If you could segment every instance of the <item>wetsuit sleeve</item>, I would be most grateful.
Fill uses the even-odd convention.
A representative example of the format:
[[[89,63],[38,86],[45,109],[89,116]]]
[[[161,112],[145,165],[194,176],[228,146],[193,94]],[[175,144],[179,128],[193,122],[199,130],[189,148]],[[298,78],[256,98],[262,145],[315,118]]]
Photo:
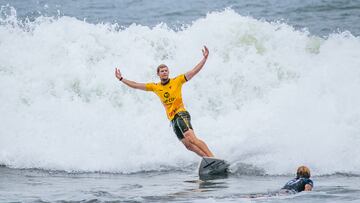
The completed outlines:
[[[153,83],[146,83],[145,85],[146,91],[154,91],[156,85]]]

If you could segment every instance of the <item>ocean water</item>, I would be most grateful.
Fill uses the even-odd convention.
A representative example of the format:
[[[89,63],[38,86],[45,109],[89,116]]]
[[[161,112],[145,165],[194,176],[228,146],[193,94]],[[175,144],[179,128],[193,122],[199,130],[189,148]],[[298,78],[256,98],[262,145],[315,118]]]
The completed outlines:
[[[179,172],[181,171],[140,173],[124,175],[125,174],[77,173],[51,172],[47,171],[0,168],[1,175],[0,178],[0,201],[3,202],[291,202],[295,203],[300,202],[359,202],[360,197],[359,184],[360,177],[349,177],[342,175],[338,175],[319,177],[314,178],[317,189],[312,192],[304,192],[293,195],[280,195],[275,193],[283,183],[292,177],[282,176],[275,177],[271,176],[254,176],[232,175],[228,178],[202,181],[192,172]]]
[[[72,201],[95,202],[113,201],[134,202],[236,202],[240,201],[307,202],[359,202],[360,148],[360,97],[358,93],[360,86],[360,1],[180,1],[44,1],[14,1],[0,1],[0,166],[0,202],[63,202]],[[173,133],[162,106],[154,94],[131,89],[119,83],[114,76],[114,68],[119,66],[125,78],[141,82],[158,81],[155,71],[158,64],[163,63],[169,65],[171,77],[181,74],[191,69],[201,58],[201,47],[206,44],[210,51],[209,59],[202,71],[182,88],[185,106],[192,115],[192,123],[197,135],[205,141],[217,157],[223,158],[231,163],[229,177],[203,181],[197,177],[196,168],[199,158],[185,149]],[[294,174],[299,165],[310,166],[315,184],[314,191],[285,197],[268,195],[283,186]],[[257,198],[249,198],[249,194],[262,194]]]

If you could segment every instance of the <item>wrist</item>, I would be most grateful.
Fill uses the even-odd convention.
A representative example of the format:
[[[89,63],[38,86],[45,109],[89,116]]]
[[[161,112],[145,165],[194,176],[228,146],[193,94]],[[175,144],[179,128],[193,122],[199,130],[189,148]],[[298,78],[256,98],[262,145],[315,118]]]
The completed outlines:
[[[120,76],[119,81],[122,81],[123,79],[123,77],[121,77]]]

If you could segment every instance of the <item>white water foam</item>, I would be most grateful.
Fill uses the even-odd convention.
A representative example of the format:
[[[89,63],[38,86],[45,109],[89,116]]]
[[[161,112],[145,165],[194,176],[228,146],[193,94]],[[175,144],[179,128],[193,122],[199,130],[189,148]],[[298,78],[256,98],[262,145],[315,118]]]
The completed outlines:
[[[17,19],[16,11],[12,9],[12,14],[1,18],[0,27],[0,157],[0,163],[14,168],[38,168],[73,171],[100,171],[130,173],[146,170],[159,170],[170,167],[182,168],[198,161],[198,157],[187,151],[177,139],[169,125],[162,105],[154,94],[130,89],[114,78],[114,67],[119,66],[126,78],[141,82],[157,81],[155,66],[161,63],[169,65],[172,76],[186,72],[201,60],[201,47],[206,44],[210,50],[209,60],[202,71],[182,89],[186,107],[192,115],[192,121],[196,134],[205,141],[218,157],[224,158],[233,163],[246,163],[262,169],[269,174],[292,174],[298,165],[306,164],[318,175],[339,172],[360,173],[360,111],[360,48],[360,39],[350,33],[335,33],[325,38],[314,36],[305,31],[298,31],[283,23],[269,23],[242,16],[231,10],[211,13],[178,31],[171,30],[164,23],[152,28],[134,24],[129,27],[119,29],[117,25],[103,24],[92,24],[66,16],[55,18],[40,17],[34,22],[21,22]]]

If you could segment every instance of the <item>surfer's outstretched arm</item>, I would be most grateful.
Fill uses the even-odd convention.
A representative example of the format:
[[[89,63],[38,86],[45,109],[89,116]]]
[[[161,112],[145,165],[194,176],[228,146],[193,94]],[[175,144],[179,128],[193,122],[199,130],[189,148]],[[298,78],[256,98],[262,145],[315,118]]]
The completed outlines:
[[[185,74],[186,79],[189,80],[199,72],[203,67],[206,62],[207,58],[209,54],[209,51],[207,47],[205,45],[204,48],[202,51],[203,55],[203,59],[191,70],[186,73]]]
[[[145,92],[146,88],[146,85],[144,83],[140,83],[133,81],[123,78],[121,73],[120,70],[121,69],[115,68],[115,75],[117,79],[118,79],[125,84],[130,87],[136,89],[144,90]]]

